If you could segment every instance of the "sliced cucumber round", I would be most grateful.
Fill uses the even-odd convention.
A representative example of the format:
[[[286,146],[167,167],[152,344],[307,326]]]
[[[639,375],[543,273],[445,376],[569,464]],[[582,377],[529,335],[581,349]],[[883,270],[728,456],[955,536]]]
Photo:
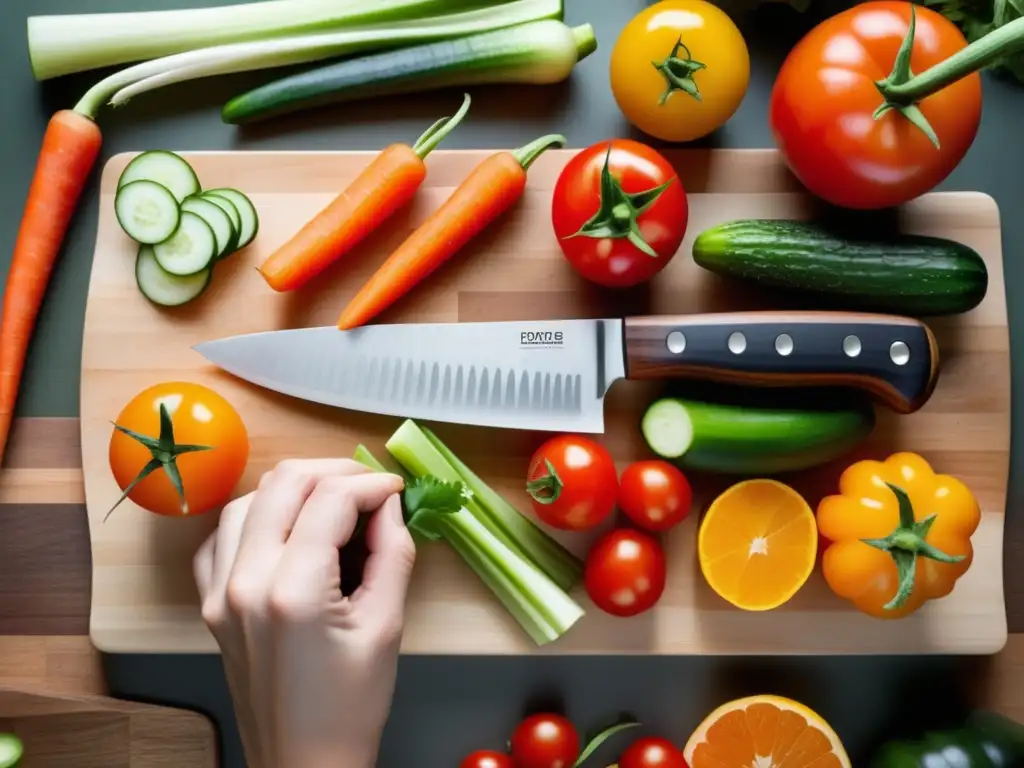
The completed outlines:
[[[219,206],[201,196],[192,196],[184,200],[181,205],[181,210],[193,213],[201,217],[214,231],[218,249],[217,258],[225,257],[236,249],[238,240],[238,231],[235,227],[230,216]]]
[[[240,233],[242,229],[242,220],[238,208],[229,200],[222,196],[204,192],[201,197],[218,206],[226,213],[230,216],[235,227]]]
[[[178,228],[180,217],[179,205],[173,194],[165,187],[156,182],[145,180],[139,180],[128,184],[118,190],[115,199],[115,214],[123,230],[137,242],[145,244],[155,244],[168,239]]]
[[[153,249],[156,260],[165,271],[178,276],[186,276],[196,274],[210,266],[216,257],[218,252],[216,237],[212,228],[203,218],[189,211],[183,211],[178,229],[174,233],[169,239],[155,245]]]
[[[241,225],[238,244],[236,248],[240,250],[252,242],[255,238],[259,229],[259,218],[256,208],[248,196],[238,190],[230,188],[220,188],[209,190],[206,195],[219,197],[227,200],[236,208],[241,218]]]
[[[0,768],[14,768],[22,758],[23,754],[23,742],[14,734],[5,733],[0,735]]]
[[[118,189],[140,179],[157,182],[171,191],[179,203],[189,196],[200,193],[201,187],[194,169],[180,156],[167,150],[154,150],[142,153],[128,163],[119,180]]]
[[[172,275],[161,268],[155,256],[152,246],[142,245],[138,251],[135,268],[135,276],[138,287],[146,298],[157,305],[168,307],[180,306],[191,302],[204,292],[211,281],[212,268],[207,268],[193,275],[183,276]]]

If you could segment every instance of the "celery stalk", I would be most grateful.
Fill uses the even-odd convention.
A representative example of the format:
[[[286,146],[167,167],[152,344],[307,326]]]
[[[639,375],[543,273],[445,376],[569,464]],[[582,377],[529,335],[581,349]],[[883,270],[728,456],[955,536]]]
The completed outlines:
[[[463,482],[474,495],[466,507],[496,538],[523,558],[531,562],[563,590],[571,589],[582,573],[582,563],[573,555],[534,523],[519,512],[487,485],[462,462],[435,436],[431,439],[430,435],[411,420],[406,420],[385,444],[395,459],[414,475],[430,475],[449,482]]]

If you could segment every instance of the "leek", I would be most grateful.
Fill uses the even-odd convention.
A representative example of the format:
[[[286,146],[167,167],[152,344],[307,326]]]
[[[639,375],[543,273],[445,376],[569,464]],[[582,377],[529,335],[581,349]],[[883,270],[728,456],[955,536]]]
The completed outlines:
[[[387,450],[408,471],[415,476],[430,475],[447,482],[464,482],[474,496],[465,504],[478,521],[507,547],[535,565],[563,590],[568,590],[578,582],[582,572],[582,562],[488,486],[452,453],[437,437],[424,431],[413,420],[406,420],[386,443]]]
[[[93,116],[103,104],[122,105],[135,96],[170,84],[211,76],[305,63],[376,47],[450,38],[535,21],[561,12],[561,0],[514,0],[491,8],[479,9],[422,20],[405,21],[392,24],[221,45],[172,55],[134,65],[105,78],[86,93],[75,110]]]
[[[571,597],[534,565],[498,539],[468,508],[472,501],[472,492],[460,481],[444,481],[430,474],[414,474],[415,478],[408,482],[402,496],[405,521],[420,546],[427,541],[445,540],[473,570],[536,644],[542,645],[560,638],[584,615],[584,611]],[[384,467],[364,446],[358,446],[355,458],[370,467],[378,470]]]
[[[35,16],[28,18],[28,46],[33,71],[38,81],[91,69],[156,58],[207,47],[367,26],[382,28],[395,23],[415,23],[464,11],[501,14],[505,5],[516,5],[506,0],[267,0],[263,2],[213,8],[125,13],[81,14]],[[562,18],[562,7],[559,1],[546,3],[551,8],[542,18]]]

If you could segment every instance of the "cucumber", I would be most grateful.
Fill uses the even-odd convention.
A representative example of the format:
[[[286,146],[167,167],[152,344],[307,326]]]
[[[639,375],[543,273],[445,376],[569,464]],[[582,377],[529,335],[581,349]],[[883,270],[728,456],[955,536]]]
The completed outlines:
[[[168,307],[180,306],[191,302],[204,292],[211,281],[212,269],[208,268],[198,273],[187,276],[172,275],[161,268],[157,261],[151,246],[143,245],[138,251],[135,268],[135,276],[138,287],[145,297],[157,305]]]
[[[987,267],[979,254],[963,244],[943,238],[903,234],[886,237],[856,237],[831,231],[821,224],[794,221],[749,219],[729,222],[707,229],[694,240],[693,257],[699,266],[722,275],[815,295],[826,307],[919,316],[960,314],[976,307],[986,295],[988,284]]]
[[[0,768],[13,768],[17,766],[23,755],[23,744],[21,740],[13,734],[6,733],[0,735]]]
[[[243,193],[235,189],[227,188],[211,189],[205,194],[214,197],[223,199],[232,204],[239,215],[240,225],[239,241],[235,249],[240,250],[250,244],[255,238],[258,233],[259,221],[257,210],[249,198]]]
[[[789,407],[761,407],[678,398],[663,398],[651,404],[643,415],[641,430],[647,444],[653,452],[685,468],[727,474],[772,474],[803,469],[830,461],[848,452],[873,430],[876,413],[868,404],[836,409]]]
[[[222,258],[228,255],[236,249],[239,237],[239,233],[233,222],[232,218],[219,206],[201,196],[191,196],[181,203],[181,209],[198,215],[210,226],[214,233],[218,250],[216,258]]]
[[[153,244],[165,241],[177,230],[180,219],[179,203],[168,189],[156,182],[145,180],[138,180],[125,185],[118,190],[115,197],[115,214],[123,230],[136,241],[143,244]]]
[[[154,150],[142,153],[129,162],[119,179],[118,189],[132,182],[142,179],[156,182],[169,189],[179,203],[189,196],[200,193],[201,188],[197,175],[190,165],[180,156],[172,152],[164,150]]]
[[[185,276],[196,274],[208,268],[216,257],[218,251],[216,238],[213,229],[200,216],[188,211],[183,211],[178,229],[169,239],[153,246],[154,255],[161,268],[172,275]]]

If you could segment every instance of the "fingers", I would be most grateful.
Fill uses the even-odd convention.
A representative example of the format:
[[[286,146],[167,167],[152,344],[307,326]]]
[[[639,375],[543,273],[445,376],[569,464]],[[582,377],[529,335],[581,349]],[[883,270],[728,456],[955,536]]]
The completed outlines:
[[[213,574],[217,530],[213,530],[197,551],[193,559],[193,573],[201,601],[205,601],[211,590]]]
[[[397,616],[400,621],[404,611],[407,591],[414,567],[416,551],[413,539],[404,521],[399,496],[392,496],[371,519],[367,533],[367,542],[370,553],[364,571],[362,585],[353,596],[353,601],[387,621]]]
[[[396,475],[384,473],[369,473],[356,476],[329,478],[321,481],[316,487],[295,523],[287,547],[308,547],[341,549],[349,540],[356,524],[359,513],[375,511],[390,497],[400,492],[404,486],[403,480]]]

